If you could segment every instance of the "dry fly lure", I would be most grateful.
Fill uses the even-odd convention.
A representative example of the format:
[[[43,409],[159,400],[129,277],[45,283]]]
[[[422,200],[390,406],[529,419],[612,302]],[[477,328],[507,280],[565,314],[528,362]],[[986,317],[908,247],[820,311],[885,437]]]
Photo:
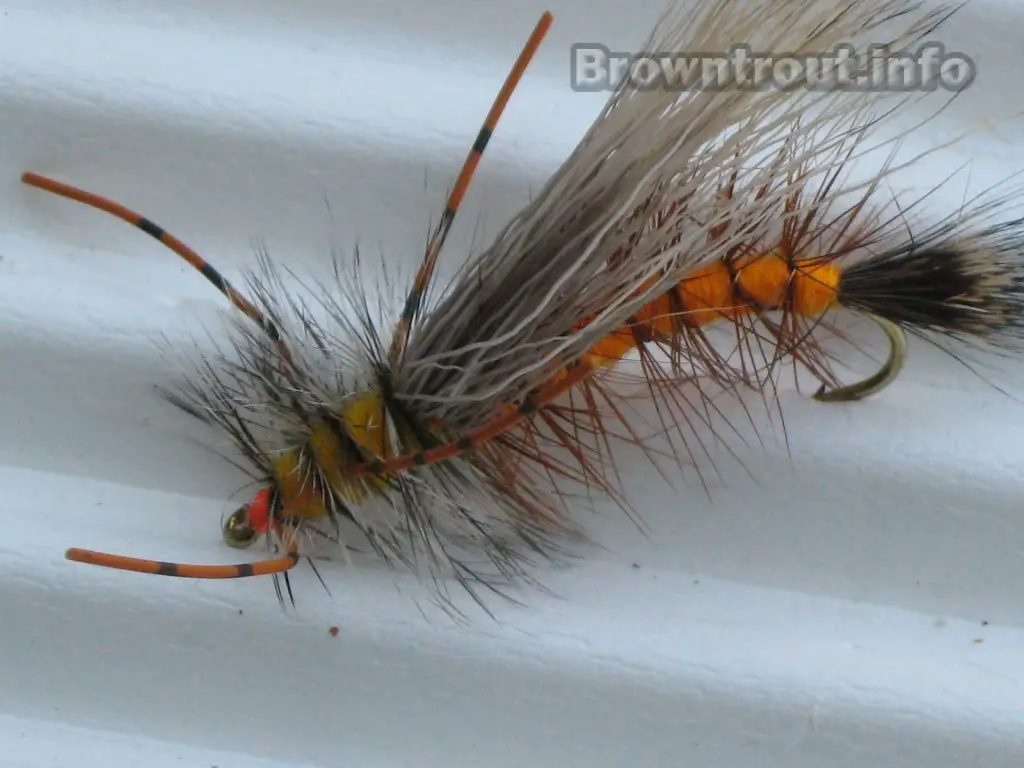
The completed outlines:
[[[191,263],[247,317],[235,320],[229,354],[202,360],[186,383],[166,395],[183,410],[225,431],[262,489],[223,523],[226,543],[243,548],[263,538],[275,559],[237,565],[184,565],[71,549],[68,559],[115,568],[190,578],[232,578],[268,574],[287,579],[307,532],[341,541],[340,522],[354,524],[386,562],[426,571],[440,588],[450,575],[473,595],[530,577],[533,564],[562,555],[564,542],[580,536],[566,485],[603,493],[628,511],[610,455],[611,422],[626,426],[621,438],[654,455],[627,420],[625,402],[608,375],[626,355],[639,354],[642,380],[669,437],[691,452],[689,431],[719,407],[702,393],[705,381],[762,391],[780,359],[799,360],[824,382],[818,398],[849,401],[878,390],[897,375],[908,331],[940,341],[958,338],[1011,347],[1018,343],[1021,312],[1021,221],[985,225],[993,204],[914,233],[902,217],[881,218],[876,200],[881,181],[906,166],[890,161],[870,180],[851,185],[843,171],[865,139],[890,115],[875,92],[812,88],[673,90],[643,88],[624,78],[580,144],[534,199],[434,297],[432,281],[438,257],[474,170],[517,83],[553,20],[546,12],[532,34],[476,138],[396,322],[376,318],[357,270],[335,269],[336,284],[314,291],[321,318],[287,289],[266,253],[248,280],[248,299],[191,249],[149,220],[107,199],[28,172],[23,182],[111,213],[145,231]],[[739,45],[798,56],[819,53],[895,24],[886,44],[894,54],[908,50],[952,13],[901,0],[719,0],[667,11],[646,43],[647,51],[728,51]],[[890,359],[876,377],[839,389],[814,333],[836,307],[867,314],[883,327],[891,343]],[[706,331],[733,326],[740,359],[717,351]],[[753,348],[767,339],[775,353],[758,359]]]

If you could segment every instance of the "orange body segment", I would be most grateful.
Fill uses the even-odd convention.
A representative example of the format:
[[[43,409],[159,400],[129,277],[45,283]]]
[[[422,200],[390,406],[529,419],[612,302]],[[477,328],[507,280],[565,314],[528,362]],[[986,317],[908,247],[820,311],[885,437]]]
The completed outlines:
[[[730,269],[723,261],[701,268],[676,284],[671,290],[640,308],[633,317],[633,322],[616,330],[592,346],[582,359],[593,369],[610,367],[648,340],[668,340],[683,327],[697,328],[725,319],[786,308],[795,314],[805,316],[818,315],[837,304],[842,271],[836,264],[814,261],[790,262],[775,252],[770,252],[751,259],[741,266]],[[560,371],[551,381],[559,381],[564,374]]]
[[[793,284],[793,309],[796,314],[806,316],[819,315],[839,302],[839,292],[842,275],[840,267],[833,263],[820,263],[816,262],[799,267],[795,272]]]
[[[722,262],[717,262],[712,265],[700,269],[678,283],[674,290],[682,306],[686,308],[685,323],[695,326],[703,326],[724,318],[734,316],[736,304],[732,277],[726,264]],[[663,317],[655,329],[661,334],[671,334],[673,330],[673,317]],[[666,300],[666,307],[671,303]]]
[[[793,271],[784,258],[772,252],[757,257],[748,263],[740,265],[736,270],[735,285],[738,295],[745,305],[743,309],[753,310],[754,308],[767,309],[779,306],[787,295]]]

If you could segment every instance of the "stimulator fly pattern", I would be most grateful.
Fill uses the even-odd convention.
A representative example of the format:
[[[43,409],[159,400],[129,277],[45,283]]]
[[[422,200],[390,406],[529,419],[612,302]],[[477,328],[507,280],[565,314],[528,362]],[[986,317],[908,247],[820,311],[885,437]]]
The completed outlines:
[[[26,172],[24,183],[113,213],[164,243],[210,280],[245,317],[239,316],[224,356],[198,360],[192,375],[166,395],[186,412],[224,431],[261,490],[224,522],[223,535],[230,546],[244,547],[263,539],[276,555],[244,565],[185,565],[70,549],[67,558],[108,567],[192,578],[285,575],[299,560],[306,534],[341,539],[341,523],[353,524],[387,562],[422,569],[439,583],[451,575],[472,593],[530,578],[535,564],[560,555],[567,541],[581,534],[569,488],[604,494],[629,512],[629,499],[620,491],[610,447],[614,439],[633,443],[654,460],[692,454],[693,426],[729,407],[720,397],[714,403],[703,393],[710,383],[726,392],[765,391],[783,361],[799,362],[822,381],[819,400],[849,400],[867,396],[889,383],[902,365],[907,331],[942,345],[953,339],[1015,349],[1021,337],[1021,221],[999,222],[997,203],[951,212],[950,218],[920,228],[903,214],[882,215],[887,203],[882,190],[906,165],[891,159],[865,182],[851,183],[846,168],[909,97],[892,103],[877,92],[799,87],[784,89],[646,90],[625,79],[572,154],[533,200],[441,290],[432,285],[435,266],[473,172],[523,72],[552,22],[544,13],[477,136],[402,308],[383,324],[371,309],[378,299],[363,289],[357,265],[315,294],[318,314],[285,289],[277,268],[265,253],[242,292],[201,257],[151,221],[106,199]],[[719,0],[667,11],[643,50],[728,52],[741,43],[756,51],[815,54],[880,34],[893,53],[911,50],[949,15],[905,0]],[[875,377],[839,387],[817,334],[830,326],[830,312],[845,308],[872,317],[891,341],[889,360]],[[611,373],[626,356],[639,356],[637,379],[653,403],[673,450],[656,458],[627,415],[629,409]],[[707,333],[713,327],[734,329],[731,354],[721,353]]]

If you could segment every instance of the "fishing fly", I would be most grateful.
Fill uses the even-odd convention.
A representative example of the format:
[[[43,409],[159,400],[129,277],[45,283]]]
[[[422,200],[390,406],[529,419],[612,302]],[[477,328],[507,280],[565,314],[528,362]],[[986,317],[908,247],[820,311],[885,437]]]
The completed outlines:
[[[535,563],[560,557],[567,541],[582,536],[568,487],[598,492],[630,511],[617,480],[610,435],[652,455],[609,374],[629,355],[638,356],[642,382],[680,458],[695,452],[693,428],[724,407],[705,394],[707,382],[761,392],[782,359],[797,359],[823,381],[818,400],[844,401],[870,396],[895,379],[905,356],[907,333],[1012,346],[1018,341],[1024,296],[1018,259],[1022,222],[984,224],[992,205],[912,233],[901,216],[878,216],[880,182],[906,166],[889,162],[870,180],[851,184],[843,172],[866,137],[889,116],[876,93],[852,90],[719,88],[687,91],[642,87],[626,77],[577,147],[533,200],[482,250],[470,256],[444,291],[433,291],[436,265],[471,178],[507,104],[553,20],[544,13],[480,128],[396,320],[376,317],[358,270],[336,265],[333,283],[311,292],[320,318],[285,286],[278,268],[264,252],[244,294],[188,246],[143,216],[96,194],[29,172],[24,183],[113,214],[155,238],[190,263],[243,314],[233,325],[229,353],[201,360],[190,377],[166,396],[182,410],[224,431],[262,488],[223,523],[223,538],[234,548],[264,540],[276,555],[262,562],[191,566],[70,548],[69,560],[126,570],[202,579],[274,575],[275,583],[299,562],[303,534],[341,538],[341,522],[353,524],[386,562],[426,570],[440,587],[449,574],[477,599],[511,581],[531,580]],[[811,56],[897,22],[903,29],[886,40],[892,53],[906,51],[949,16],[947,8],[926,12],[907,0],[848,0],[837,7],[814,0],[722,1],[666,11],[645,45],[648,51],[728,51],[739,45]],[[882,327],[890,344],[889,358],[877,375],[840,387],[814,334],[839,307],[866,315]],[[734,328],[736,358],[716,350],[708,329]],[[767,359],[754,353],[766,339],[775,350]]]

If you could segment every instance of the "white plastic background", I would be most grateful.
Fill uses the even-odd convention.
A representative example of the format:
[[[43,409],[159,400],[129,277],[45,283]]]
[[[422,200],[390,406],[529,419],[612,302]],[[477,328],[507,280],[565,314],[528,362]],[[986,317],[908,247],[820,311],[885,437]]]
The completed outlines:
[[[193,440],[211,440],[151,390],[173,373],[153,342],[161,332],[177,343],[229,316],[224,300],[185,264],[139,232],[102,214],[20,185],[19,174],[30,169],[108,195],[149,216],[207,256],[231,278],[252,262],[257,239],[298,273],[326,265],[332,247],[386,258],[408,275],[490,101],[541,10],[552,9],[556,24],[516,94],[489,148],[446,252],[449,268],[472,243],[493,235],[573,148],[605,97],[575,94],[568,86],[568,48],[580,40],[631,50],[641,43],[661,10],[661,0],[522,0],[516,3],[312,0],[146,2],[142,0],[4,0],[0,5],[0,681],[0,766],[457,766],[951,767],[1024,765],[1024,522],[1024,406],[917,341],[902,379],[878,397],[855,405],[821,405],[791,388],[781,394],[788,437],[750,448],[709,475],[710,496],[691,478],[674,490],[643,464],[630,475],[632,496],[650,530],[646,537],[613,513],[587,521],[599,545],[571,568],[541,575],[555,595],[520,593],[525,609],[493,602],[496,622],[477,612],[465,627],[418,603],[412,580],[371,566],[323,565],[332,598],[304,565],[296,574],[298,611],[282,613],[267,579],[201,583],[109,571],[66,562],[64,549],[79,546],[187,562],[233,562],[238,556],[220,543],[219,519],[239,502],[240,475]],[[979,79],[942,118],[911,135],[909,143],[940,141],[992,117],[1005,119],[893,181],[924,187],[967,164],[934,203],[948,215],[965,195],[1024,169],[1019,111],[1024,7],[1010,0],[974,0],[939,37],[978,61]],[[998,380],[1017,396],[1020,366],[1007,361]]]

